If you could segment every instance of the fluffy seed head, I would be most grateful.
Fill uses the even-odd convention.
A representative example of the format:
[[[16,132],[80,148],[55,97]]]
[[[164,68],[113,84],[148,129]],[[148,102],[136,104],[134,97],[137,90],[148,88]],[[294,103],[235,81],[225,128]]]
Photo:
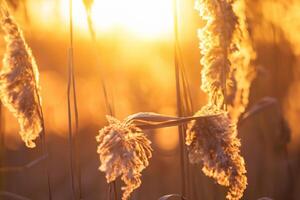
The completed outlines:
[[[141,173],[149,164],[148,159],[152,156],[152,152],[151,143],[142,131],[142,130],[130,123],[122,122],[110,116],[106,116],[109,122],[109,125],[101,129],[96,139],[99,142],[98,149],[101,164],[99,168],[101,172],[102,171],[106,173],[106,178],[108,183],[114,181],[119,175],[126,185],[126,186],[121,189],[124,190],[122,200],[127,200],[134,189],[138,188],[141,184]]]
[[[229,73],[231,64],[228,55],[232,49],[232,39],[237,23],[237,19],[233,11],[232,5],[232,1],[228,0],[196,0],[196,7],[202,19],[206,22],[205,26],[198,31],[198,36],[200,40],[200,48],[202,56],[201,61],[202,67],[202,83],[201,87],[204,92],[206,92],[209,98],[209,102],[220,107],[224,104],[225,98],[224,98],[226,83]]]
[[[33,148],[37,145],[32,141],[37,138],[42,130],[42,126],[40,109],[39,80],[39,75],[37,66],[31,52],[24,39],[22,32],[16,23],[9,14],[8,11],[2,10],[1,22],[1,26],[4,31],[6,46],[6,50],[3,61],[3,66],[0,72],[0,97],[2,102],[17,119],[20,126],[20,134],[27,147]]]
[[[239,200],[242,196],[247,184],[247,179],[245,175],[246,172],[244,160],[240,155],[240,141],[237,139],[236,128],[230,121],[226,112],[217,108],[216,106],[205,106],[200,111],[195,114],[196,116],[215,115],[211,117],[196,120],[190,123],[187,132],[186,145],[188,146],[189,154],[189,159],[191,163],[203,165],[202,170],[206,175],[213,178],[221,185],[229,187],[229,191],[226,198],[232,200]]]

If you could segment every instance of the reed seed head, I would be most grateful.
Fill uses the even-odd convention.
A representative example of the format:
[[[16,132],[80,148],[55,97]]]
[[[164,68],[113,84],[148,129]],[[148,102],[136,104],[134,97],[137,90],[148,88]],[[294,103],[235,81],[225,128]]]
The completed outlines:
[[[224,95],[225,95],[226,80],[229,74],[231,64],[228,55],[232,48],[232,40],[233,34],[237,25],[237,18],[233,11],[232,5],[232,1],[228,0],[197,0],[195,5],[202,19],[206,22],[205,26],[198,31],[198,36],[200,40],[200,48],[202,56],[201,61],[202,67],[202,83],[201,87],[203,91],[207,93],[210,103],[222,107],[225,101]]]
[[[229,191],[227,195],[227,199],[232,200],[239,200],[242,196],[247,184],[247,179],[245,175],[246,172],[244,160],[240,155],[240,142],[237,137],[236,128],[231,122],[226,112],[214,106],[207,105],[194,115],[198,116],[215,115],[207,118],[201,118],[190,123],[187,131],[186,144],[188,146],[189,154],[189,159],[191,163],[203,165],[202,170],[205,175],[213,178],[221,185],[229,187]]]
[[[114,181],[119,175],[126,185],[125,187],[122,187],[123,192],[122,200],[127,200],[134,189],[138,188],[141,184],[141,173],[149,164],[148,160],[152,155],[151,141],[147,139],[146,135],[142,131],[142,130],[130,123],[122,122],[110,116],[107,116],[108,121],[109,125],[101,129],[96,139],[99,142],[98,149],[101,164],[99,168],[101,172],[102,171],[106,173],[106,179],[108,183]]]
[[[39,80],[39,76],[38,69],[30,49],[26,43],[24,38],[22,32],[7,10],[2,10],[1,22],[1,26],[4,31],[6,46],[6,50],[3,61],[3,66],[0,72],[0,93],[1,101],[18,120],[20,127],[20,134],[27,147],[33,148],[37,145],[32,141],[37,138],[42,130],[42,122],[40,109]]]

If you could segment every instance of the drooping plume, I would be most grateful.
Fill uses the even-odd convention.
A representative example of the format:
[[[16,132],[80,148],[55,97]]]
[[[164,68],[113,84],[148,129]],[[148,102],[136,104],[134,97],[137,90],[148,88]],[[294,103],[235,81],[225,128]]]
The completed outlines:
[[[125,187],[122,187],[123,192],[122,200],[127,200],[134,189],[138,188],[141,184],[141,173],[149,164],[148,159],[152,156],[152,152],[151,143],[142,131],[142,130],[130,123],[125,122],[127,121],[122,122],[110,116],[107,116],[108,121],[109,125],[100,130],[98,135],[96,139],[99,143],[98,148],[98,152],[100,157],[101,165],[99,168],[101,172],[102,171],[106,173],[106,179],[108,183],[114,181],[119,175],[126,185]]]
[[[234,32],[233,40],[236,46],[237,50],[231,52],[230,57],[229,57],[233,66],[231,70],[232,84],[229,92],[230,100],[229,112],[231,117],[233,121],[237,122],[240,116],[245,110],[248,104],[251,84],[256,74],[255,67],[251,62],[256,58],[256,54],[252,46],[249,34],[247,25],[245,12],[246,12],[245,4],[245,0],[239,0],[235,2],[233,7],[238,19],[238,24],[239,22],[238,30]]]
[[[38,69],[30,49],[26,43],[24,38],[22,32],[14,20],[10,15],[8,11],[1,7],[1,26],[4,31],[6,46],[6,50],[3,61],[3,66],[0,73],[0,93],[1,101],[18,120],[20,127],[20,134],[27,147],[33,148],[37,145],[32,141],[37,138],[42,130],[42,125],[40,109],[39,80],[39,76]]]
[[[228,55],[231,51],[233,34],[237,25],[237,18],[233,11],[232,4],[230,0],[196,0],[196,9],[199,10],[201,18],[207,23],[203,28],[199,29],[198,34],[200,41],[200,47],[202,56],[201,63],[203,67],[201,74],[202,74],[202,83],[201,87],[203,91],[207,93],[209,104],[217,105],[217,107],[221,107],[225,104],[226,88],[226,81],[229,75],[231,64]]]
[[[210,115],[213,117],[201,118],[190,123],[188,128],[186,142],[189,152],[189,159],[192,164],[203,164],[202,170],[204,174],[215,179],[218,183],[218,184],[229,187],[229,191],[226,198],[236,200],[242,197],[247,184],[247,179],[245,175],[246,172],[244,160],[240,155],[240,142],[237,138],[237,134],[235,125],[231,123],[227,113],[224,111],[215,107],[205,106],[200,111],[195,114],[195,116],[201,116]]]
[[[212,117],[196,120],[189,124],[186,137],[186,143],[188,147],[190,163],[203,164],[202,170],[206,175],[213,178],[221,185],[229,187],[229,191],[227,195],[227,199],[232,200],[239,200],[242,196],[247,184],[246,172],[244,160],[240,155],[240,142],[237,136],[237,132],[235,124],[231,120],[227,112],[227,87],[229,83],[230,73],[233,68],[230,58],[230,55],[237,50],[234,38],[238,25],[238,19],[234,12],[232,0],[196,0],[196,9],[199,10],[201,18],[206,22],[204,27],[199,30],[200,48],[202,54],[201,63],[203,67],[202,72],[202,83],[201,88],[208,96],[208,104],[195,114],[195,116],[201,116],[212,115]]]

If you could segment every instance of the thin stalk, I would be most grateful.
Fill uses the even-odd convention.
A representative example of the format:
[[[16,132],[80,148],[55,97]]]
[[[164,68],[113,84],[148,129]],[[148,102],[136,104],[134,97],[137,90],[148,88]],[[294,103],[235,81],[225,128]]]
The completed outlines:
[[[100,71],[100,76],[99,74],[101,87],[102,88],[104,97],[105,106],[108,114],[112,116],[115,116],[115,112],[114,105],[112,97],[111,96],[111,101],[109,100],[109,96],[106,83],[104,78],[101,72]],[[113,200],[117,200],[118,195],[117,191],[116,180],[109,184],[107,195],[108,200],[115,199]],[[96,34],[91,34],[91,38],[94,45],[94,49],[97,53],[97,47]],[[98,56],[96,56],[97,60],[96,58],[97,65],[100,65],[100,62]]]
[[[48,189],[49,200],[52,200],[52,194],[51,183],[49,167],[49,156],[48,156],[45,161],[45,169],[47,177],[47,181]],[[46,138],[45,129],[44,120],[42,116],[42,131],[41,135],[42,145],[42,155],[49,155],[48,152],[48,148],[46,142]]]
[[[173,7],[174,27],[174,60],[175,70],[176,90],[177,111],[178,116],[181,117],[183,116],[182,101],[181,96],[180,75],[180,70],[178,54],[178,13],[177,15],[178,10],[177,5],[177,1],[175,0],[173,2]],[[185,152],[184,148],[185,148],[184,144],[184,140],[185,136],[184,128],[182,125],[178,126],[179,137],[180,147],[180,155],[181,175],[181,190],[182,196],[186,196],[186,174],[185,167],[186,169],[185,162]]]
[[[48,157],[45,161],[45,169],[47,178],[47,182],[48,190],[49,200],[52,200],[52,193],[50,176],[49,167],[49,152],[48,147],[46,141],[46,134],[44,116],[39,91],[36,85],[35,86],[35,90],[37,95],[39,110],[39,115],[40,115],[42,130],[41,135],[40,139],[41,138],[42,158],[44,155],[48,155]],[[32,74],[34,74],[33,70],[32,69]]]
[[[70,94],[71,90],[71,78],[70,71],[71,71],[70,67],[71,63],[70,59],[71,55],[71,51],[69,49],[69,65],[68,70],[69,68],[68,75],[68,84],[67,93],[68,111],[68,120],[69,136],[69,140],[70,150],[69,148],[70,156],[70,160],[71,178],[71,183],[73,195],[73,199],[74,198],[76,197],[76,193],[74,179],[74,171],[73,154],[73,136],[72,123],[72,119],[71,102]]]
[[[68,86],[67,90],[68,102],[68,112],[69,132],[70,154],[71,179],[72,191],[75,199],[77,199],[75,184],[75,164],[78,168],[77,175],[77,179],[79,190],[79,199],[82,199],[81,180],[81,175],[80,156],[78,155],[79,150],[77,138],[79,134],[78,115],[77,101],[76,94],[76,85],[74,69],[74,59],[73,36],[73,1],[69,0],[69,36],[70,42],[69,53],[68,76]],[[71,96],[71,92],[73,92],[73,106],[75,118],[75,130],[73,134],[72,123],[72,119]]]
[[[101,74],[101,82],[103,90],[106,106],[108,111],[111,116],[114,116],[115,115],[114,110],[114,108],[109,102],[106,86],[103,78]],[[116,200],[117,200],[117,191],[116,180],[115,180],[109,184],[109,188],[110,194],[109,192],[110,196],[109,194],[110,200],[112,195],[113,195],[113,199]]]
[[[101,74],[100,75],[100,79],[103,92],[104,96],[105,104],[107,110],[110,115],[113,116],[115,112],[114,109],[113,103],[110,103],[109,99],[106,85],[104,80]]]
[[[74,68],[72,71],[72,84],[73,94],[73,98],[74,106],[73,104],[74,109],[75,119],[75,132],[74,136],[75,150],[75,162],[78,169],[77,179],[79,187],[79,199],[82,199],[82,188],[81,173],[81,169],[80,154],[80,150],[79,135],[79,122],[78,111],[76,89],[76,84],[74,72]]]
[[[45,169],[47,178],[47,182],[48,190],[49,200],[52,200],[52,194],[51,183],[49,167],[49,156],[50,158],[48,147],[46,141],[46,137],[45,122],[44,117],[41,100],[38,88],[37,89],[37,85],[35,85],[35,89],[37,96],[39,109],[39,113],[41,121],[42,130],[41,135],[42,156],[41,157],[45,156],[43,155],[48,155],[47,159],[45,161]],[[32,73],[33,75],[34,73],[34,72],[31,67]],[[34,81],[37,82],[37,80]]]

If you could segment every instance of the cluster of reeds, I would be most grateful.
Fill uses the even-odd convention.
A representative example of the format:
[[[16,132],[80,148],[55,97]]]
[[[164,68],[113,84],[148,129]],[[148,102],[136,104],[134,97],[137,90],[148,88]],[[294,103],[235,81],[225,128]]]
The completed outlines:
[[[248,101],[250,84],[254,77],[250,62],[255,55],[250,43],[245,20],[245,12],[243,0],[235,2],[231,0],[198,0],[195,5],[206,24],[203,28],[199,30],[200,47],[202,56],[201,63],[203,67],[202,72],[202,89],[208,94],[208,104],[205,106],[192,117],[182,118],[176,120],[171,118],[161,118],[156,115],[153,117],[160,118],[153,123],[152,128],[184,123],[191,121],[187,130],[186,139],[186,144],[188,148],[190,162],[203,165],[202,170],[206,175],[213,178],[221,185],[229,187],[229,191],[226,198],[232,200],[237,200],[242,197],[247,184],[246,170],[244,160],[240,153],[240,141],[237,137],[237,131],[236,124],[240,114],[245,111]],[[122,166],[115,171],[106,166],[108,161],[116,157],[115,162],[123,163],[117,159],[122,158],[125,163],[126,159],[122,155],[122,151],[114,151],[106,149],[125,143],[125,139],[119,136],[121,132],[126,133],[131,132],[128,126],[126,131],[122,131],[127,124],[114,120],[110,120],[110,125],[101,130],[97,139],[100,144],[98,148],[100,155],[101,165],[100,169],[106,172],[108,182],[122,174]],[[154,120],[143,117],[144,122]],[[228,113],[227,107],[227,103],[231,103]],[[232,96],[232,100],[228,102],[229,96]],[[145,128],[144,124],[136,123]],[[108,153],[103,155],[103,149]],[[102,148],[106,143],[108,147]],[[103,135],[108,135],[106,139]],[[146,165],[142,165],[143,170]],[[117,127],[113,124],[119,124]],[[115,139],[111,139],[114,135]],[[230,91],[229,95],[226,93]]]
[[[172,126],[190,122],[186,135],[186,145],[188,150],[190,163],[202,164],[202,171],[208,176],[213,178],[221,185],[229,187],[227,199],[237,200],[242,197],[247,184],[246,172],[244,160],[240,153],[240,142],[237,136],[236,123],[240,114],[244,111],[248,103],[249,90],[251,82],[254,77],[250,62],[255,56],[254,52],[250,44],[245,18],[244,1],[222,0],[198,0],[195,5],[206,24],[199,32],[200,46],[202,56],[201,63],[203,67],[202,72],[202,90],[208,94],[208,104],[191,117],[176,117],[164,116],[153,113],[141,113],[129,116],[126,120],[120,121],[107,115],[109,125],[101,129],[96,139],[98,143],[98,151],[101,164],[99,169],[106,173],[107,183],[114,181],[120,176],[126,186],[122,187],[124,191],[122,199],[127,200],[133,191],[141,185],[141,173],[149,164],[152,153],[151,142],[143,131],[148,128],[158,128]],[[20,135],[28,147],[35,147],[34,140],[38,137],[43,128],[38,69],[31,52],[25,41],[21,31],[9,14],[7,10],[1,7],[1,26],[4,31],[7,46],[3,61],[3,67],[0,73],[0,96],[3,103],[17,118],[20,125]],[[94,35],[90,15],[93,0],[84,0],[91,32]],[[228,94],[230,83],[234,85],[230,93],[232,97],[229,113],[227,109]]]

